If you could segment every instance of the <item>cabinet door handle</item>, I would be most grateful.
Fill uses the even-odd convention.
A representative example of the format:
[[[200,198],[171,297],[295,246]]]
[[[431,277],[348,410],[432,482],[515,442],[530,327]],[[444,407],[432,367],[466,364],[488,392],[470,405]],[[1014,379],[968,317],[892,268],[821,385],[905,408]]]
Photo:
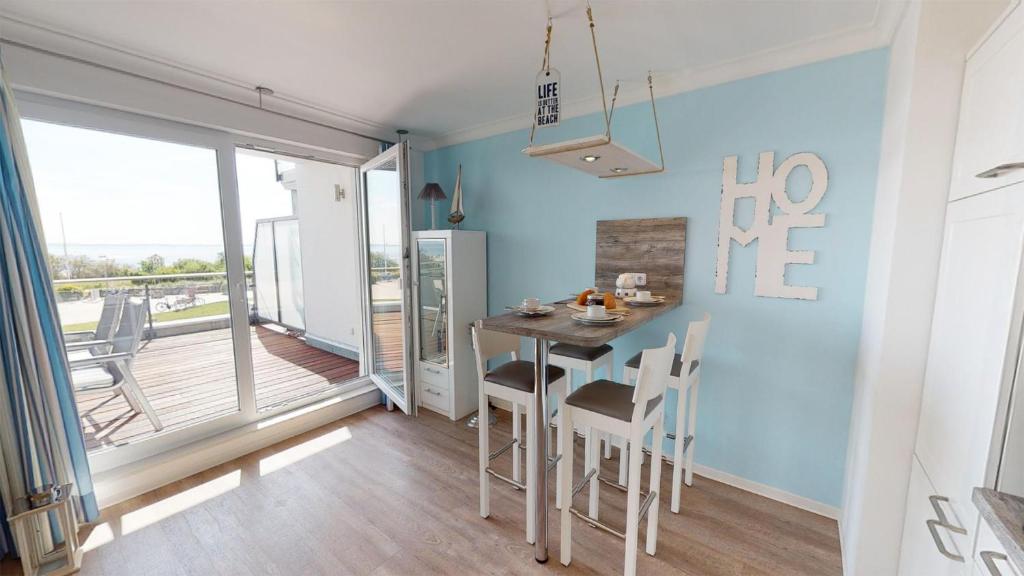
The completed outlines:
[[[1013,162],[1011,163],[1006,163],[995,166],[976,175],[977,178],[996,178],[1018,170],[1024,170],[1024,162]]]
[[[936,495],[929,496],[929,500],[936,514],[938,524],[951,531],[960,534],[965,535],[967,534],[967,530],[952,523],[949,519],[940,505],[940,502],[949,502],[948,497]]]
[[[962,563],[965,561],[963,556],[950,552],[945,546],[938,533],[938,527],[949,528],[948,526],[942,524],[937,520],[926,520],[926,524],[931,534],[938,551],[944,556],[951,560]]]
[[[1008,561],[1008,557],[1004,554],[992,551],[982,551],[979,555],[991,576],[1003,576],[1002,572],[998,568],[995,563],[995,560]]]

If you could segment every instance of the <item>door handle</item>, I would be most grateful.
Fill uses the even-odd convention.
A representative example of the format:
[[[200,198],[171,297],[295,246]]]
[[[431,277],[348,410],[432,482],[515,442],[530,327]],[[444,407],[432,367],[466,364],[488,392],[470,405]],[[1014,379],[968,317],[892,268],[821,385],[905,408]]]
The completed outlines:
[[[928,498],[936,514],[938,524],[951,531],[963,535],[967,535],[967,530],[950,522],[945,512],[940,505],[940,502],[949,502],[948,497],[936,495],[933,495]]]
[[[996,178],[1018,170],[1024,170],[1024,162],[1012,162],[998,165],[994,167],[977,174],[976,178]]]
[[[1008,561],[1008,557],[1004,554],[992,551],[982,551],[979,555],[991,576],[1003,576],[1002,572],[998,568],[995,563],[995,560]]]
[[[938,551],[944,556],[951,560],[962,563],[965,563],[964,556],[950,552],[945,546],[938,532],[937,528],[940,526],[947,529],[950,527],[940,523],[938,520],[931,519],[926,521],[926,524],[930,532]]]

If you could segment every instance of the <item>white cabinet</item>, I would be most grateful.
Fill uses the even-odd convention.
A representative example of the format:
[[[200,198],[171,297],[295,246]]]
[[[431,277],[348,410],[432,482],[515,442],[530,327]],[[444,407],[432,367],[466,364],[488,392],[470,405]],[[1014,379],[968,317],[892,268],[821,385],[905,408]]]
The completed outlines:
[[[947,555],[965,558],[969,557],[970,543],[965,541],[962,535],[939,522],[938,513],[934,506],[941,506],[945,503],[931,499],[937,493],[917,459],[913,458],[900,562],[899,573],[906,576],[949,576],[962,574],[962,566],[966,563],[957,561]],[[944,511],[948,519],[948,512]]]
[[[916,545],[923,541],[928,528],[920,518],[912,518],[909,511],[932,508],[931,497],[939,497],[950,525],[968,530],[963,536],[946,529],[963,556],[970,557],[978,515],[971,501],[973,487],[993,485],[1005,415],[1005,397],[1012,381],[1018,351],[1022,311],[1020,292],[1021,259],[1024,242],[1024,183],[949,203],[948,207],[926,375],[914,459],[931,484],[927,486],[919,480],[911,490],[902,551],[909,566],[918,561]],[[970,570],[968,562],[953,562],[951,569]],[[900,572],[909,576],[927,572]]]
[[[478,384],[469,328],[473,322],[487,315],[486,237],[484,232],[455,230],[418,231],[413,234],[414,304],[414,337],[417,395],[419,405],[455,420],[465,417],[477,409]]]
[[[1024,576],[1021,572],[1009,559],[1003,546],[994,533],[985,521],[981,521],[978,530],[977,542],[974,555],[972,576]]]
[[[994,30],[992,34],[969,59],[966,67],[950,197],[953,200],[1024,180],[1024,64],[1024,9],[1018,7]],[[978,174],[1001,166],[1005,168],[989,178],[979,178]]]

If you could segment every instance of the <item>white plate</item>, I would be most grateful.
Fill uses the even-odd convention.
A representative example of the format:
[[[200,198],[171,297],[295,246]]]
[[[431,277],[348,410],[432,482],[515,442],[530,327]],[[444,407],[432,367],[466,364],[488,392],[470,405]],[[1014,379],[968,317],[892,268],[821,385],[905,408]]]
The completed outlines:
[[[514,307],[514,311],[518,314],[529,317],[542,316],[549,314],[555,310],[555,307],[546,305],[542,305],[534,309],[528,309],[520,307]]]
[[[662,296],[652,296],[650,300],[641,300],[634,296],[628,296],[623,298],[623,300],[627,305],[644,306],[654,306],[662,304],[665,302],[666,298]]]
[[[621,315],[610,315],[604,318],[594,318],[588,317],[586,313],[577,313],[570,316],[577,321],[585,324],[596,325],[604,325],[611,324],[622,321],[624,317]]]

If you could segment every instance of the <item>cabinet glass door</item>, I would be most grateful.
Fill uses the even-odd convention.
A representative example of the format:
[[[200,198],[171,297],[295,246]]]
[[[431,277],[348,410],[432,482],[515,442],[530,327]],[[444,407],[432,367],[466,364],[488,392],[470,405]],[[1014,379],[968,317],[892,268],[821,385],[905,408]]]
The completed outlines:
[[[446,279],[446,243],[444,239],[421,239],[417,241],[419,321],[419,357],[421,361],[447,366],[448,360],[447,319],[447,299],[448,295]]]

